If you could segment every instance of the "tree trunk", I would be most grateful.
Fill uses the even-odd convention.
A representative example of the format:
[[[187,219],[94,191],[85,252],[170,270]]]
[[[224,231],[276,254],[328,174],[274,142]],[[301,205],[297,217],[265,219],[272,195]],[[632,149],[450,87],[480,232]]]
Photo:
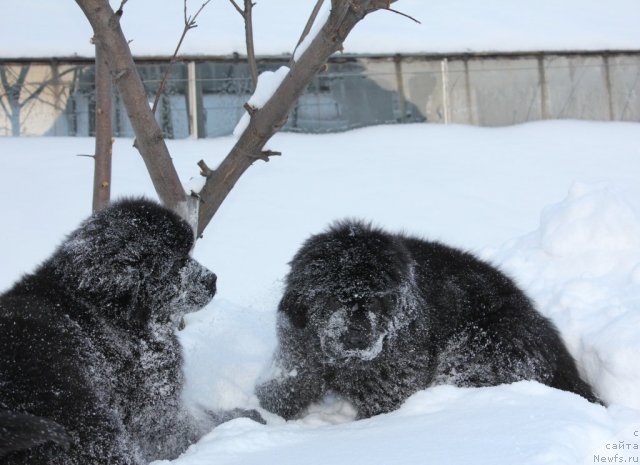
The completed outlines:
[[[14,102],[10,102],[11,112],[11,135],[17,137],[21,135],[21,129],[20,120],[21,108],[20,103],[14,104]]]
[[[111,183],[112,140],[113,135],[112,126],[112,91],[111,78],[108,67],[100,47],[96,46],[95,69],[96,102],[95,117],[95,137],[93,207],[94,213],[108,206],[110,201]]]
[[[11,123],[11,134],[16,137],[21,135],[21,127],[20,123],[21,115],[21,109],[25,102],[21,102],[20,99],[25,82],[30,68],[29,64],[20,65],[20,70],[14,83],[10,85],[6,70],[4,67],[0,70],[0,81],[5,91],[9,106],[9,115]],[[4,108],[6,113],[7,111],[3,104],[3,110]]]
[[[75,0],[88,19],[94,31],[96,46],[100,47],[109,66],[113,80],[120,94],[136,136],[136,145],[149,172],[156,191],[165,205],[187,218],[187,198],[172,161],[161,130],[154,117],[141,79],[136,69],[128,44],[120,27],[119,16],[114,13],[107,0]]]

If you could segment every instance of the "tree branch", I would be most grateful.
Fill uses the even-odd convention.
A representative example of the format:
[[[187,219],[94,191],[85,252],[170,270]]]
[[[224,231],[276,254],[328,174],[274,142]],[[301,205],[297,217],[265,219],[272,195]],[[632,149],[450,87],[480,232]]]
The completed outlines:
[[[216,169],[208,176],[204,188],[199,192],[203,203],[200,207],[197,236],[199,237],[239,178],[256,159],[269,158],[263,151],[265,144],[286,121],[288,114],[297,100],[313,77],[325,64],[330,55],[341,49],[345,39],[354,26],[369,13],[389,6],[394,0],[332,0],[332,9],[328,20],[298,60],[293,63],[288,74],[266,104],[252,115],[249,124],[227,156]]]
[[[235,8],[238,12],[240,15],[244,17],[244,12],[234,0],[230,0],[230,1]]]
[[[381,8],[383,9],[396,14],[404,17],[418,24],[422,24],[420,21],[413,17],[407,14],[397,10],[390,8]]]
[[[20,101],[20,106],[24,106],[27,103],[33,99],[39,98],[40,94],[49,86],[54,82],[54,78],[50,78],[45,81],[41,82],[37,88],[32,92],[21,102]],[[76,71],[76,68],[70,68],[58,74],[58,78],[65,76],[65,75]]]
[[[116,85],[121,96],[136,136],[137,147],[144,161],[155,188],[162,202],[187,219],[187,197],[171,159],[169,152],[162,135],[162,131],[157,123],[149,106],[146,93],[129,48],[119,23],[119,16],[115,14],[107,0],[75,0],[82,10],[92,26],[97,46],[101,47]]]
[[[244,0],[245,10],[244,8],[245,31],[245,37],[247,49],[247,58],[250,72],[253,84],[253,89],[255,90],[257,83],[257,65],[255,56],[254,45],[253,32],[252,9],[254,5],[251,0]]]
[[[244,0],[244,10],[240,8],[240,7],[235,0],[229,0],[239,14],[242,16],[245,24],[245,39],[247,51],[247,61],[253,85],[253,89],[255,90],[257,83],[257,65],[254,48],[253,29],[252,10],[255,5],[251,0]]]
[[[5,89],[8,100],[14,100],[19,103],[20,93],[25,83],[26,77],[30,69],[31,64],[26,64],[24,65],[20,65],[20,70],[18,75],[15,75],[9,67],[3,67],[3,71],[0,75],[1,81],[4,89]],[[9,84],[6,74],[5,70],[11,71],[15,79],[14,84]]]
[[[195,21],[197,17],[204,8],[211,0],[206,0],[199,9],[193,16],[187,16],[187,0],[184,0],[184,28],[180,38],[161,81],[158,89],[156,93],[151,112],[155,114],[161,96],[165,88],[168,77],[177,58],[178,53],[184,39],[188,31],[198,26]]]
[[[123,14],[123,8],[125,4],[126,4],[128,0],[121,0],[121,2],[119,8],[115,11],[116,16],[121,17]]]
[[[300,45],[304,40],[309,33],[322,6],[325,0],[317,0],[316,4],[313,9],[302,33],[294,50],[294,54],[292,56],[291,60],[293,63],[293,56],[295,56],[295,51]]]
[[[3,65],[0,69],[0,83],[2,84],[4,91],[8,91],[9,87],[10,87],[7,76],[7,72],[10,71],[8,65]]]
[[[206,164],[204,160],[200,160],[197,164],[200,168],[201,169],[201,173],[200,174],[205,177],[209,177],[213,172]]]
[[[6,107],[3,101],[3,99],[4,95],[0,95],[0,107],[8,118],[9,117],[11,116],[11,113],[8,107]]]

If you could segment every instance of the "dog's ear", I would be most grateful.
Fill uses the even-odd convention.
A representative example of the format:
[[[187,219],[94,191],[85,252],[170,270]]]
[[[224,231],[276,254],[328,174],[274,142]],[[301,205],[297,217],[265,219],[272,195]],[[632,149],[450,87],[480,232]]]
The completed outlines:
[[[293,327],[300,329],[305,328],[308,322],[308,309],[302,298],[294,292],[287,292],[281,300],[278,308],[279,312],[287,318]]]
[[[145,298],[142,294],[141,290],[143,283],[140,280],[131,286],[128,286],[125,291],[119,295],[114,297],[113,301],[115,305],[117,313],[111,317],[121,319],[126,325],[132,329],[141,329],[145,327],[151,316],[151,310],[148,304],[145,304]]]

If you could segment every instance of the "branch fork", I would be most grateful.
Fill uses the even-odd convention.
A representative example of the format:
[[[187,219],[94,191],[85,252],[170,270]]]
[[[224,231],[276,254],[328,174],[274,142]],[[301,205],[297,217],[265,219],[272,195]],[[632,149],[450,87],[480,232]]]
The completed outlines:
[[[380,9],[387,10],[395,0],[331,0],[331,11],[326,22],[296,61],[290,65],[290,70],[271,97],[259,110],[245,107],[251,116],[248,125],[228,154],[214,171],[209,169],[203,161],[197,163],[206,179],[200,195],[196,237],[200,236],[224,200],[241,176],[256,159],[268,161],[270,157],[281,154],[264,148],[268,141],[287,120],[288,114],[313,77],[326,66],[328,58],[337,51],[342,49],[342,43],[355,25],[369,13]],[[181,184],[158,125],[149,106],[144,87],[135,67],[128,44],[120,27],[119,18],[110,6],[108,0],[75,0],[91,23],[98,44],[105,52],[105,56],[111,70],[135,132],[137,145],[149,172],[155,188],[162,202],[186,218],[191,218],[188,209],[187,194]],[[254,4],[251,0],[244,0],[244,11],[235,0],[229,0],[244,19],[247,42],[247,54],[255,89],[257,78],[253,48],[251,13]],[[185,8],[185,31],[195,27],[195,16],[187,17]],[[318,0],[315,11],[323,0]],[[127,1],[122,0],[121,7]]]

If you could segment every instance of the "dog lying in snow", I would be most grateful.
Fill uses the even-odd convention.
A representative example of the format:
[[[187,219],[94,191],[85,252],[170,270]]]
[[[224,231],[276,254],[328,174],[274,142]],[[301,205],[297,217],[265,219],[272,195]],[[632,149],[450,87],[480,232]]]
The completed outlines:
[[[308,239],[292,260],[284,294],[279,305],[277,326],[278,342],[271,379],[257,386],[256,392],[262,407],[287,419],[297,417],[310,403],[320,400],[327,392],[334,392],[350,401],[362,418],[394,410],[415,392],[437,384],[464,386],[490,386],[522,380],[535,380],[556,388],[576,393],[593,402],[599,402],[592,389],[579,375],[574,361],[551,322],[536,311],[530,300],[509,278],[495,268],[467,253],[437,243],[385,232],[358,221],[346,221]]]

